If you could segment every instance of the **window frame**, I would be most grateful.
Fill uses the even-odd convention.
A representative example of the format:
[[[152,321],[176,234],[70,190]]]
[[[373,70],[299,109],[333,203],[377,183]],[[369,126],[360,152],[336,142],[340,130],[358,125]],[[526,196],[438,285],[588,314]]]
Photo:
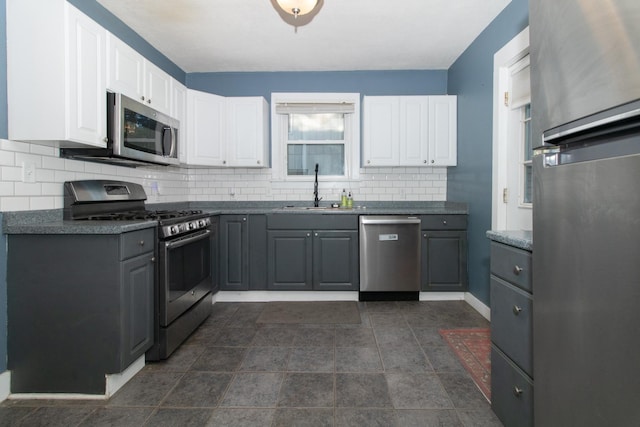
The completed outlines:
[[[306,188],[315,178],[314,174],[308,175],[287,175],[288,115],[276,113],[276,105],[284,103],[350,103],[354,105],[354,113],[345,114],[344,150],[345,156],[345,175],[340,176],[332,175],[318,175],[318,181],[338,183],[342,185],[346,182],[352,182],[360,178],[360,105],[361,97],[359,93],[271,93],[271,120],[272,168],[274,181],[294,184],[301,183]]]
[[[520,169],[520,190],[521,195],[519,199],[520,206],[526,208],[532,208],[533,206],[532,200],[528,202],[525,199],[525,194],[528,192],[526,187],[527,183],[526,179],[527,169],[532,168],[532,151],[530,151],[531,157],[527,160],[526,144],[527,146],[527,132],[529,132],[528,136],[529,140],[530,150],[532,146],[531,133],[531,104],[530,102],[520,106],[521,114],[521,131],[520,154],[520,160],[521,164]],[[529,107],[529,114],[527,118],[527,107]],[[532,196],[532,187],[529,192]],[[534,183],[530,182],[531,186]]]

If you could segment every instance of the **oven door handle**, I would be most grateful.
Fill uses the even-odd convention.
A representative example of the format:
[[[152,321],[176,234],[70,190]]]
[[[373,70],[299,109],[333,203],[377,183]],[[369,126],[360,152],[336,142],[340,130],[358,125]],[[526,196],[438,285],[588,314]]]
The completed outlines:
[[[165,242],[165,249],[171,249],[179,247],[201,240],[208,238],[211,233],[211,230],[204,230],[195,234],[174,240]]]

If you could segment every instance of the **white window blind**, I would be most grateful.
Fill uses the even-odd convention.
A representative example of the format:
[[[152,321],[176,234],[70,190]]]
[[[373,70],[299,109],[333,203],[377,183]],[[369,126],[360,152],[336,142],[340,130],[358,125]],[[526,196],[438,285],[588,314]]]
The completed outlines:
[[[349,114],[354,113],[355,110],[354,103],[343,103],[280,103],[276,104],[276,114],[301,114],[324,113],[336,113]]]
[[[526,104],[530,103],[531,98],[530,81],[530,76],[529,55],[527,55],[511,67],[511,95],[510,108],[515,109],[519,108]]]

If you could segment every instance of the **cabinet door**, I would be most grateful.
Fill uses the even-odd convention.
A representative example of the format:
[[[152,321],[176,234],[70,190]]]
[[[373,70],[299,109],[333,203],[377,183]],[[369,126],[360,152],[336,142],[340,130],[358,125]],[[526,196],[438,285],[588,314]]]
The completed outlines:
[[[153,342],[154,300],[154,277],[155,265],[153,261],[154,252],[153,252],[123,261],[121,265],[122,271],[121,305],[122,309],[121,354],[121,369],[123,370],[150,348]]]
[[[466,231],[436,231],[422,230],[422,237],[421,253],[422,261],[422,290],[463,291],[467,289],[467,242]]]
[[[399,114],[400,123],[399,130],[400,134],[399,141],[399,164],[403,166],[426,166],[428,162],[429,136],[429,97],[425,96],[404,96],[400,97]]]
[[[220,241],[219,262],[220,276],[219,280],[220,286],[220,290],[247,290],[249,281],[248,268],[248,215],[224,215],[220,217],[220,233],[219,237]]]
[[[144,58],[139,53],[116,37],[108,33],[107,41],[108,59],[107,88],[117,93],[121,93],[130,98],[143,102],[144,98]]]
[[[429,164],[435,166],[455,166],[457,163],[457,98],[454,96],[429,96]]]
[[[227,126],[228,162],[228,166],[253,167],[268,167],[268,108],[265,99],[261,97],[232,97],[226,99],[227,107]]]
[[[312,242],[311,231],[299,230],[271,230],[267,232],[268,252],[268,277],[267,288],[271,290],[308,290],[312,288]]]
[[[359,286],[358,237],[358,231],[315,231],[313,235],[313,290],[358,290]]]
[[[217,293],[220,289],[220,273],[219,275],[220,267],[220,251],[219,249],[220,241],[219,237],[220,233],[219,217],[215,216],[211,218],[211,224],[210,228],[211,232],[211,267],[212,289],[213,294]]]
[[[151,107],[165,114],[170,115],[171,113],[171,77],[166,73],[149,61],[145,59],[144,63],[145,67],[145,97],[144,102]]]
[[[223,138],[224,133],[225,101],[224,97],[188,89],[187,94],[187,152],[188,164],[194,165],[217,166],[226,166],[226,153]]]
[[[96,146],[104,146],[106,135],[106,79],[105,75],[106,63],[106,30],[73,7],[67,7],[68,31],[68,60],[67,79],[69,83],[68,104],[68,140]]]
[[[365,97],[363,103],[363,147],[362,154],[363,162],[362,167],[375,166],[397,166],[399,163],[399,97],[394,96],[374,97]]]

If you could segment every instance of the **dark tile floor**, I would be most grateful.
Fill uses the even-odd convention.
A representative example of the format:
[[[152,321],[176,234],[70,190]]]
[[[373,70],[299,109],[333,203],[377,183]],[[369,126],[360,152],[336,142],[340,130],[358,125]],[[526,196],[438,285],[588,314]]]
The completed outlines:
[[[0,407],[0,426],[368,426],[501,426],[489,405],[438,333],[440,328],[488,327],[489,323],[463,301],[450,302],[378,302],[358,303],[361,317],[361,324],[311,324],[305,325],[257,324],[256,320],[266,305],[262,303],[216,303],[211,316],[169,360],[160,363],[149,364],[108,401],[25,401],[7,400]]]

